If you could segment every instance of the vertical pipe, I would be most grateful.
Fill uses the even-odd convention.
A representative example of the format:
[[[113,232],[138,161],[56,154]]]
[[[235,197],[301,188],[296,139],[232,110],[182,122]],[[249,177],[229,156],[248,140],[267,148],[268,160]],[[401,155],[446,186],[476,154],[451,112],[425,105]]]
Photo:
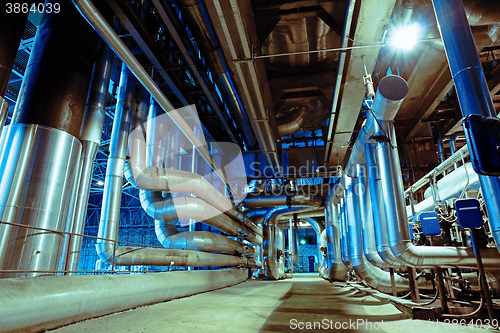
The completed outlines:
[[[490,117],[496,117],[496,113],[479,58],[464,8],[462,0],[433,0],[434,9],[441,34],[463,116],[474,114]],[[497,248],[500,248],[500,177],[479,175],[482,190],[488,214],[490,226]]]
[[[365,151],[366,162],[369,185],[371,205],[373,214],[373,219],[375,238],[377,251],[381,258],[390,265],[399,266],[390,249],[388,236],[384,200],[381,185],[379,167],[377,163],[374,146],[371,142],[367,142],[364,147]]]
[[[94,162],[100,143],[105,116],[106,103],[114,55],[106,43],[100,41],[98,52],[98,57],[94,65],[93,71],[84,114],[82,126],[80,130],[80,140],[82,141],[81,168],[80,186],[78,192],[72,232],[83,235],[87,211],[87,208],[93,174]],[[81,236],[73,236],[70,241],[68,248],[68,258],[66,264],[66,271],[77,271],[80,258],[82,242],[83,240]]]
[[[404,192],[396,140],[394,126],[392,122],[381,122],[381,127],[378,132],[379,135],[387,136],[390,141],[377,142],[377,151],[380,168],[380,174],[385,211],[389,244],[391,250],[399,251],[399,248],[393,249],[393,247],[399,246],[402,248],[406,248],[411,244],[408,224],[406,214],[406,206],[404,200]]]
[[[376,245],[374,227],[374,223],[369,189],[367,185],[366,168],[366,164],[357,164],[356,166],[357,180],[356,189],[355,191],[359,199],[360,216],[362,231],[363,248],[365,257],[366,257],[367,261],[380,268],[386,268],[387,265],[378,254]]]
[[[443,277],[443,272],[442,274],[443,269],[441,267],[437,267],[436,270],[437,272],[436,277],[438,285],[438,288],[440,296],[440,300],[442,312],[444,314],[448,313],[448,308],[446,290],[444,286]]]
[[[120,80],[120,85],[110,143],[110,150],[106,172],[101,213],[100,222],[98,232],[98,237],[115,240],[118,239],[120,208],[125,162],[127,154],[128,136],[132,119],[132,106],[136,81],[132,76],[126,64],[122,64],[122,68]],[[96,250],[101,260],[110,263],[113,261],[112,255],[113,251],[113,242],[98,239],[96,243]]]
[[[81,144],[77,138],[83,117],[83,112],[98,40],[96,35],[78,13],[70,1],[56,1],[61,4],[61,13],[47,14],[37,32],[32,52],[27,67],[10,129],[5,139],[5,145],[14,149],[5,149],[1,157],[0,168],[3,172],[0,176],[0,220],[46,228],[55,232],[44,232],[0,226],[0,267],[4,269],[41,270],[56,271],[61,250],[62,236],[56,232],[65,231],[71,193],[81,148]]]

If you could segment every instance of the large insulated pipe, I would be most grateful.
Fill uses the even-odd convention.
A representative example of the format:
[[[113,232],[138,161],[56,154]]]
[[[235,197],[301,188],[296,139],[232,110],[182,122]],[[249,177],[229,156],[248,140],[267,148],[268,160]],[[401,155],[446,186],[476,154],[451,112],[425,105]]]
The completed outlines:
[[[209,67],[215,78],[218,87],[224,98],[225,102],[229,104],[232,113],[236,119],[235,124],[242,133],[248,147],[255,147],[256,141],[250,123],[243,108],[241,100],[233,82],[225,56],[206,8],[202,0],[179,0],[177,3],[182,14],[202,53],[206,60]]]
[[[458,0],[449,0],[437,1],[433,0],[434,8],[449,64],[463,116],[475,114],[487,117],[497,117],[496,113],[474,42],[462,1]],[[490,228],[496,244],[500,249],[500,177],[480,175],[479,177],[489,219]],[[495,9],[492,13],[498,13],[498,7],[492,4]]]
[[[356,183],[355,179],[346,175],[346,188],[345,192],[347,225],[347,233],[349,249],[349,258],[356,273],[367,285],[387,294],[392,292],[390,273],[374,266],[365,259],[363,251],[363,240],[359,212],[357,205],[358,201],[355,191]],[[408,283],[401,276],[394,276],[397,292],[409,290]]]
[[[72,233],[83,234],[86,216],[95,159],[100,143],[105,116],[106,103],[114,55],[105,43],[101,41],[99,47],[98,54],[98,58],[94,65],[92,78],[86,104],[82,126],[80,132],[80,139],[82,143],[82,153],[80,159],[82,165],[81,170],[80,185],[76,205]],[[82,237],[78,236],[72,236],[68,248],[68,258],[66,264],[66,271],[77,271],[80,258],[82,242]]]
[[[345,198],[340,198],[339,211],[339,219],[340,231],[341,239],[340,237],[341,257],[342,261],[346,267],[352,264],[349,258],[349,248],[348,241],[349,241],[347,233],[348,228],[347,227],[347,216]]]
[[[243,254],[244,250],[242,244],[234,240],[221,235],[206,231],[184,232],[179,232],[175,225],[170,224],[164,221],[155,220],[155,230],[158,240],[164,247],[168,248],[188,250],[208,252],[212,252],[232,254]]]
[[[132,77],[127,65],[123,63],[122,67],[116,107],[110,142],[109,155],[106,171],[103,194],[102,207],[98,233],[98,237],[108,239],[117,240],[118,236],[121,200],[125,162],[127,157],[128,135],[132,120],[132,106],[134,99],[134,95],[136,84],[136,80]],[[96,243],[96,250],[101,260],[108,262],[112,261],[114,243],[107,240],[98,239]]]
[[[233,236],[245,235],[244,238],[257,245],[262,245],[262,237],[253,233],[249,229],[233,220],[223,213],[204,201],[196,197],[177,197],[166,199],[162,197],[161,192],[155,191],[148,191],[140,190],[140,196],[141,205],[148,215],[158,220],[169,222],[173,222],[182,219],[188,218],[203,222]]]
[[[471,163],[466,163],[444,177],[437,182],[437,188],[440,200],[444,202],[449,199],[454,198],[459,198],[464,190],[471,191],[480,189],[479,175],[474,171]],[[414,212],[417,216],[420,212],[434,210],[434,200],[432,195],[427,196],[427,189],[424,195],[425,199],[418,203],[413,205],[413,212],[412,211],[411,206],[407,206],[407,216],[411,217]]]
[[[306,107],[297,107],[285,116],[276,118],[277,128],[278,126],[278,132],[280,137],[284,137],[289,136],[299,131],[307,122],[309,118],[309,112],[308,114],[309,109]]]
[[[231,286],[245,281],[247,275],[246,270],[239,269],[191,271],[141,274],[128,274],[91,276],[87,275],[55,277],[38,277],[34,279],[6,279],[0,280],[0,317],[2,321],[0,332],[36,332],[49,330],[76,322],[150,304],[157,303]]]
[[[367,174],[366,164],[360,164],[357,165],[357,181],[355,189],[355,193],[359,201],[359,212],[362,230],[363,250],[367,261],[380,268],[388,268],[388,264],[381,258],[377,251],[374,227],[374,221],[373,217],[370,193],[367,182]]]
[[[364,145],[371,139],[375,132],[376,125],[379,120],[384,120],[389,121],[393,120],[402,103],[408,92],[408,86],[405,80],[399,76],[389,75],[382,78],[379,83],[376,94],[366,120],[356,140],[347,164],[344,170],[348,176],[353,176],[356,170],[356,165],[362,160],[364,153]],[[342,177],[340,183],[336,191],[336,196],[340,197],[344,188],[345,179]],[[332,200],[336,201],[334,196]]]
[[[473,249],[462,247],[430,246],[416,246],[411,243],[407,218],[402,177],[398,154],[394,127],[392,122],[381,122],[385,133],[390,134],[389,138],[377,143],[377,151],[380,168],[380,172],[390,247],[395,257],[405,265],[413,267],[453,267],[476,268],[477,264]],[[485,268],[493,268],[498,266],[500,255],[496,249],[486,249],[481,251],[481,254]],[[381,131],[377,134],[383,135]]]
[[[335,193],[335,187],[332,186],[325,200],[325,222],[327,254],[326,267],[324,271],[324,278],[330,281],[344,281],[347,276],[347,270],[342,260],[341,254],[340,241],[339,217],[337,205],[332,202],[329,197]]]
[[[320,247],[321,247],[321,243],[320,241],[321,235],[324,229],[324,227],[322,223],[311,217],[306,217],[308,218],[303,218],[302,220],[310,224],[314,231],[316,236],[317,250],[316,258],[316,263],[321,264],[323,256]]]
[[[262,249],[263,253],[263,269],[266,278],[274,280],[282,278],[278,270],[275,235],[276,224],[279,219],[279,216],[285,213],[294,211],[297,212],[310,210],[312,208],[308,206],[301,206],[297,207],[275,207],[269,209],[264,217],[263,224],[264,233]],[[298,249],[294,249],[294,253],[298,253]],[[295,244],[298,241],[295,238]]]
[[[382,260],[389,264],[392,267],[398,267],[402,265],[394,256],[390,248],[388,235],[383,196],[382,191],[379,168],[376,157],[374,143],[368,142],[365,145],[365,154],[368,179],[372,212],[373,216],[373,225],[377,252]]]
[[[280,226],[276,225],[276,247],[277,251],[280,251],[281,253],[279,258],[277,258],[278,264],[278,272],[280,276],[285,276],[285,258],[284,253],[285,247],[284,236],[284,232],[282,228]]]
[[[285,206],[289,205],[294,206],[314,206],[318,207],[321,205],[321,201],[314,197],[305,195],[295,194],[296,195],[290,194],[291,195],[286,194],[270,195],[264,192],[264,193],[255,196],[250,194],[243,200],[243,202],[247,208],[275,207],[280,206]]]
[[[7,9],[0,12],[0,30],[2,33],[0,36],[0,137],[8,114],[9,105],[3,97],[7,91],[10,78],[19,46],[24,30],[25,25],[29,12],[15,14],[11,13],[7,13]],[[31,5],[31,1],[27,1],[28,5]]]
[[[61,5],[61,13],[47,14],[37,32],[33,49],[28,63],[16,108],[8,134],[4,137],[6,148],[0,158],[0,221],[10,222],[42,227],[57,232],[41,232],[23,228],[19,229],[0,224],[0,265],[2,269],[55,271],[58,267],[63,236],[56,233],[65,230],[69,203],[67,199],[71,196],[77,162],[80,156],[81,144],[77,138],[82,122],[84,108],[98,39],[70,3],[64,1]],[[37,273],[26,273],[30,276]]]

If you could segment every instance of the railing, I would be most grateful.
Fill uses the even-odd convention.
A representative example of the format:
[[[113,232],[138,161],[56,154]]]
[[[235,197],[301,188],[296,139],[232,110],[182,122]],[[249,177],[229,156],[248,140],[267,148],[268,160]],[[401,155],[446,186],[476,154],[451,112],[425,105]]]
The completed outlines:
[[[118,244],[131,245],[144,248],[163,248],[165,247],[136,243],[103,238],[95,236],[75,233],[62,231],[56,231],[44,228],[15,223],[0,221],[0,224],[10,225],[12,226],[48,232],[61,235],[62,236],[69,235],[68,244],[71,242],[72,237],[80,237],[113,242],[113,258],[111,266],[111,270],[94,270],[90,271],[86,270],[78,270],[74,271],[66,270],[42,270],[44,271],[36,270],[4,270],[0,269],[0,273],[25,273],[26,275],[29,273],[40,273],[47,274],[64,275],[69,273],[82,274],[107,274],[124,273],[124,271],[115,269],[115,255]],[[159,266],[168,268],[164,270],[155,270],[155,272],[168,271],[172,268],[168,266]],[[134,273],[146,273],[145,269],[136,271],[130,271]],[[68,255],[66,253],[66,261]]]

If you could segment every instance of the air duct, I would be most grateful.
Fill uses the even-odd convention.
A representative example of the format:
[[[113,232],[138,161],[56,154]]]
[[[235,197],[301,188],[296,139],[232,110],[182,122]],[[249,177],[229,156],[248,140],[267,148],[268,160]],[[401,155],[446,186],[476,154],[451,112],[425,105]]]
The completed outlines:
[[[280,117],[276,118],[277,128],[278,126],[278,132],[280,137],[284,137],[289,136],[299,131],[307,122],[309,118],[308,107],[297,107],[285,116]]]
[[[449,0],[437,1],[433,0],[433,4],[438,24],[441,34],[463,116],[474,114],[489,117],[497,116],[480,61],[476,49],[463,4],[461,0]],[[500,248],[500,177],[480,175],[479,177],[489,219],[490,226],[497,248]],[[496,23],[498,16],[498,6],[491,2],[492,9],[485,7],[484,15],[493,13]]]
[[[90,275],[12,279],[0,279],[0,317],[2,321],[0,332],[40,332],[88,319],[122,311],[137,307],[166,301],[231,286],[245,281],[247,273],[242,269],[227,269],[221,270],[190,271],[140,274]]]

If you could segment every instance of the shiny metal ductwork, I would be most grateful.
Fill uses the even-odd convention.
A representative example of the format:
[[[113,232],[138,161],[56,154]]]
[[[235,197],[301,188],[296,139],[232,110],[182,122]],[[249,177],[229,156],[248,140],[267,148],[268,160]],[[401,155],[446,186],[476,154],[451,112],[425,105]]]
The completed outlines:
[[[272,207],[292,205],[293,206],[304,206],[319,207],[321,204],[321,200],[311,196],[299,195],[289,195],[285,194],[275,195],[269,195],[264,192],[257,196],[249,195],[245,198],[243,202],[247,208],[253,208]]]
[[[305,217],[307,218],[302,218],[302,221],[309,223],[314,231],[316,236],[317,244],[317,256],[316,254],[317,259],[316,261],[318,264],[318,269],[320,264],[321,265],[322,261],[322,257],[323,257],[321,249],[320,250],[321,245],[320,241],[321,235],[325,228],[324,227],[322,223],[311,217]]]
[[[215,252],[233,254],[243,254],[244,252],[242,244],[234,240],[221,235],[206,231],[186,232],[179,232],[175,226],[164,221],[155,220],[155,230],[158,240],[164,247],[168,248],[199,251],[208,252]]]
[[[370,142],[365,143],[365,144],[365,153],[368,183],[371,203],[371,207],[373,215],[373,230],[375,237],[376,248],[378,254],[382,260],[392,267],[397,267],[402,265],[395,257],[390,249],[384,205],[380,176],[380,170],[378,165],[374,145]],[[369,229],[370,225],[364,226]]]
[[[279,136],[283,137],[291,135],[301,130],[301,129],[307,122],[309,118],[309,112],[308,114],[309,109],[306,107],[298,107],[293,109],[290,113],[285,116],[279,117],[276,119],[278,130]]]
[[[367,185],[366,164],[358,164],[357,167],[356,189],[355,190],[359,200],[359,216],[361,221],[363,248],[363,250],[366,260],[377,267],[384,269],[390,266],[383,260],[378,253],[376,243],[374,227],[374,221],[372,213],[372,209],[370,193]]]
[[[397,260],[408,266],[420,268],[425,267],[452,267],[477,268],[477,262],[472,248],[439,246],[416,246],[411,243],[407,218],[401,171],[393,124],[388,122],[382,122],[384,133],[389,135],[388,139],[377,143],[377,150],[382,186],[390,248]],[[498,266],[500,255],[494,248],[481,251],[484,267],[490,269]],[[383,135],[381,131],[377,134]]]
[[[276,225],[276,247],[277,251],[279,254],[279,258],[277,258],[278,264],[278,272],[279,276],[285,276],[285,260],[284,253],[285,247],[284,236],[284,232],[282,228],[280,226]]]
[[[349,252],[346,254],[349,258],[353,268],[358,276],[369,286],[385,293],[392,293],[391,278],[390,273],[383,270],[373,265],[365,259],[363,251],[363,243],[362,232],[358,207],[358,200],[355,193],[355,180],[346,175],[346,181],[345,200],[346,198],[345,220],[347,220],[347,226],[348,244]],[[405,291],[409,290],[408,282],[400,276],[394,276],[397,292]]]
[[[461,0],[446,0],[444,1],[433,1],[435,13],[445,48],[448,61],[457,93],[458,98],[463,116],[475,114],[487,117],[497,117],[496,112],[476,49],[463,4]],[[482,190],[489,219],[490,228],[496,244],[500,249],[500,177],[479,175]],[[488,4],[481,2],[484,9],[481,13],[486,17],[490,14],[494,15],[494,21],[498,24],[498,6],[493,2]]]
[[[264,216],[263,225],[264,234],[263,237],[264,240],[262,245],[263,261],[263,273],[267,279],[276,280],[284,277],[280,273],[278,268],[276,242],[276,234],[277,222],[280,216],[281,215],[287,212],[298,212],[310,210],[314,208],[307,206],[300,206],[296,207],[280,207],[270,208]],[[295,243],[297,242],[296,235],[295,238]],[[299,252],[294,250],[294,254]]]
[[[247,117],[238,93],[229,72],[228,65],[212,23],[202,0],[176,0],[182,14],[188,25],[190,31],[193,35],[209,67],[215,78],[216,83],[224,98],[225,102],[229,104],[229,108],[236,119],[235,122],[237,127],[243,134],[244,139],[248,147],[254,147],[256,142],[250,123]]]
[[[356,172],[356,166],[362,159],[364,155],[364,146],[371,138],[374,135],[378,120],[392,121],[408,92],[408,86],[405,80],[399,76],[389,75],[382,78],[379,83],[376,94],[366,120],[362,127],[362,129],[359,133],[354,145],[346,167],[344,169],[346,175],[351,176]],[[336,197],[340,197],[344,188],[344,178],[341,178],[340,182],[337,187],[336,193],[331,199],[335,201]]]
[[[100,144],[105,115],[106,103],[111,72],[114,55],[105,43],[101,41],[99,46],[98,59],[94,65],[93,72],[82,125],[80,132],[80,139],[82,143],[82,151],[80,159],[81,167],[79,183],[79,190],[77,194],[75,211],[72,232],[78,234],[83,234],[86,216],[95,158]],[[76,236],[72,236],[69,243],[68,250],[68,254],[65,271],[77,271],[79,263],[82,243],[82,237]]]
[[[339,217],[337,205],[332,202],[331,197],[335,191],[335,187],[332,187],[329,192],[325,200],[325,219],[326,243],[327,251],[326,266],[320,274],[322,277],[330,281],[345,281],[347,274],[347,269],[342,260],[341,254],[340,241]]]
[[[231,235],[235,236],[244,235],[244,238],[257,245],[262,245],[262,237],[255,234],[245,227],[231,219],[220,211],[204,201],[196,197],[177,197],[166,199],[161,196],[161,192],[155,191],[148,191],[140,190],[140,199],[143,209],[152,217],[158,220],[168,222],[172,222],[180,219],[189,218],[203,222]]]
[[[120,209],[124,171],[127,152],[128,135],[132,120],[132,107],[136,82],[132,76],[126,64],[122,64],[117,104],[115,110],[115,120],[113,124],[110,142],[109,155],[105,178],[101,214],[98,232],[98,237],[106,239],[114,240],[118,239]],[[97,253],[102,260],[106,262],[112,262],[114,250],[114,243],[108,240],[98,239],[96,243],[96,249]]]
[[[49,277],[39,277],[35,279],[6,279],[0,280],[0,316],[2,320],[0,332],[36,332],[48,330],[87,319],[122,311],[141,306],[157,303],[231,286],[245,281],[247,276],[246,270],[240,269],[192,271],[139,274],[100,275],[94,276],[87,275],[77,276]]]
[[[72,229],[67,224],[69,201],[73,190],[81,147],[81,142],[77,139],[82,122],[84,105],[89,86],[98,38],[74,9],[68,2],[68,8],[64,15],[53,14],[47,15],[37,32],[32,53],[29,60],[11,125],[4,136],[4,147],[0,159],[0,221],[23,224],[53,230],[43,232],[0,224],[0,268],[8,270],[22,270],[26,273],[3,274],[5,276],[32,276],[40,274],[31,271],[47,271],[54,272],[60,267],[61,255],[63,251],[63,236],[58,232]]]

